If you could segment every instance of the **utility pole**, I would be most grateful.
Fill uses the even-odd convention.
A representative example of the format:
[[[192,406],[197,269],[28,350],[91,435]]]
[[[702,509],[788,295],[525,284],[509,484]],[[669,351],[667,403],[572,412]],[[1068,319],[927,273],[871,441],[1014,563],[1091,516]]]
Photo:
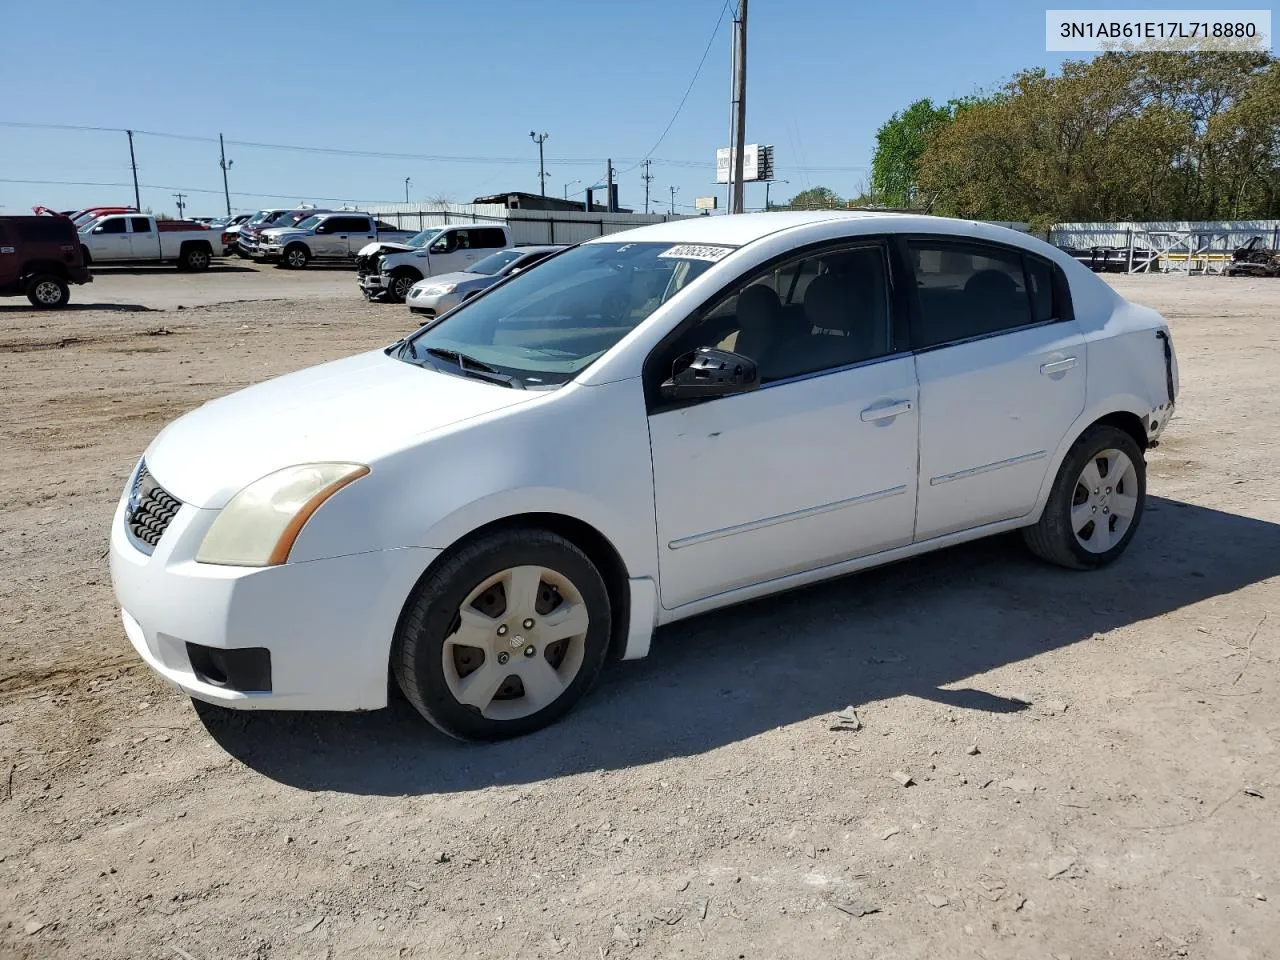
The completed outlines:
[[[614,169],[612,165],[611,158],[607,159],[607,192],[606,211],[610,213],[616,212],[616,207],[614,201]]]
[[[645,214],[650,214],[650,185],[655,178],[651,173],[651,159],[647,158],[641,162],[645,171],[642,177],[645,185]]]
[[[411,178],[407,176],[404,181],[405,187],[405,200],[406,204],[410,203],[409,190],[410,190]]]
[[[731,144],[730,173],[732,184],[732,196],[731,213],[740,213],[744,212],[744,155],[745,151],[747,24],[747,0],[738,0],[738,13],[734,20],[735,31],[734,90],[735,95],[734,112],[734,139]]]
[[[569,195],[569,187],[575,184],[579,184],[583,181],[580,179],[575,179],[570,181],[564,185],[564,199],[568,201]]]
[[[770,180],[765,181],[766,188],[765,201],[765,212],[769,212],[770,208],[770,203],[769,199],[770,195],[770,189],[772,182],[778,182],[786,184],[790,184],[790,180],[780,180],[776,181]]]
[[[545,171],[544,160],[544,149],[543,145],[545,140],[549,138],[549,134],[545,132],[539,135],[531,131],[530,136],[538,146],[539,152],[539,170],[540,194],[545,197],[546,193],[545,188],[547,175]]]
[[[172,195],[177,199],[178,219],[180,220],[184,219],[185,201],[187,195],[181,192]]]
[[[138,184],[137,169],[132,130],[125,130],[128,137],[135,194],[135,208],[141,211],[140,196]]]
[[[223,139],[223,135],[220,131],[219,137],[220,149],[220,164],[224,185],[224,195],[226,207],[226,213],[229,219],[231,215],[231,207],[229,197],[229,190],[227,176],[227,172],[233,162],[226,159]]]
[[[675,213],[675,202],[674,198],[679,188],[674,186],[669,187],[670,193],[670,211],[673,216]]]

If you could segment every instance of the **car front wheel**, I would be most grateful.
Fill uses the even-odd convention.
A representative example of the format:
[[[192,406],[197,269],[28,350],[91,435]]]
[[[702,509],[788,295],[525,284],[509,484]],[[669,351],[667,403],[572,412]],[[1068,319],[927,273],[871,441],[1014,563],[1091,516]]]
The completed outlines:
[[[293,269],[301,269],[306,267],[310,259],[310,255],[308,250],[305,246],[298,244],[285,249],[282,259],[282,264],[288,268]]]
[[[1081,570],[1100,568],[1120,557],[1136,532],[1144,510],[1146,489],[1146,467],[1143,452],[1131,435],[1112,425],[1095,425],[1083,433],[1064,458],[1039,523],[1023,529],[1024,539],[1031,551],[1046,561],[1069,568]]]
[[[526,734],[549,724],[567,712],[592,686],[605,660],[611,632],[611,603],[605,582],[591,560],[568,540],[544,530],[513,530],[494,534],[461,548],[421,581],[405,608],[393,647],[392,670],[402,691],[421,714],[441,731],[462,740],[491,741]]]

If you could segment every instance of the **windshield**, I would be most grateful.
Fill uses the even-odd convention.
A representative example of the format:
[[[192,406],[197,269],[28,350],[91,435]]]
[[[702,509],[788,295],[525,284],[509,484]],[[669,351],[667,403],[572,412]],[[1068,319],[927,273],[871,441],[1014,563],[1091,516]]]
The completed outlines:
[[[295,228],[301,230],[308,230],[313,228],[319,223],[321,218],[318,216],[309,216],[295,224]]]
[[[455,370],[443,357],[462,355],[468,363],[481,364],[494,373],[511,377],[530,388],[558,386],[573,379],[676,293],[732,251],[733,247],[676,245],[668,243],[595,243],[581,245],[546,261],[535,270],[520,273],[480,297],[458,307],[410,338],[397,355],[404,360]]]
[[[277,215],[275,211],[267,210],[260,210],[249,218],[246,222],[249,225],[255,225],[260,223],[269,222],[271,218]]]
[[[524,255],[518,251],[512,250],[508,251],[502,251],[491,255],[467,267],[466,272],[475,274],[488,275],[494,275]]]
[[[422,231],[406,241],[406,245],[416,248],[426,246],[437,236],[442,232],[442,228],[429,228]]]

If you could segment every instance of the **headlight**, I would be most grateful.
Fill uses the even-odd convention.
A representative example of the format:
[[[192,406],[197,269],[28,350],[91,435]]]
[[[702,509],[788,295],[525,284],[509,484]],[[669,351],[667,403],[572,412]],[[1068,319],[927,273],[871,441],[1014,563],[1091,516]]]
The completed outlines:
[[[326,500],[348,484],[370,472],[367,466],[349,463],[320,463],[295,466],[276,471],[248,485],[223,508],[205,536],[196,556],[197,562],[254,567],[284,564],[304,524]]]
[[[446,295],[454,293],[457,288],[457,284],[449,283],[431,286],[426,292],[431,295]]]

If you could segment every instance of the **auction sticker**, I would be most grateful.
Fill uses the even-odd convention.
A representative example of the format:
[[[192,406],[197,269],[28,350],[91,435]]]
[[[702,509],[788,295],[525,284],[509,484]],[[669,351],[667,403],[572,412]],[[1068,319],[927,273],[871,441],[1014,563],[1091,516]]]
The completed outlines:
[[[661,258],[674,258],[698,260],[717,262],[733,252],[736,247],[728,246],[683,244],[673,247],[657,256]]]

